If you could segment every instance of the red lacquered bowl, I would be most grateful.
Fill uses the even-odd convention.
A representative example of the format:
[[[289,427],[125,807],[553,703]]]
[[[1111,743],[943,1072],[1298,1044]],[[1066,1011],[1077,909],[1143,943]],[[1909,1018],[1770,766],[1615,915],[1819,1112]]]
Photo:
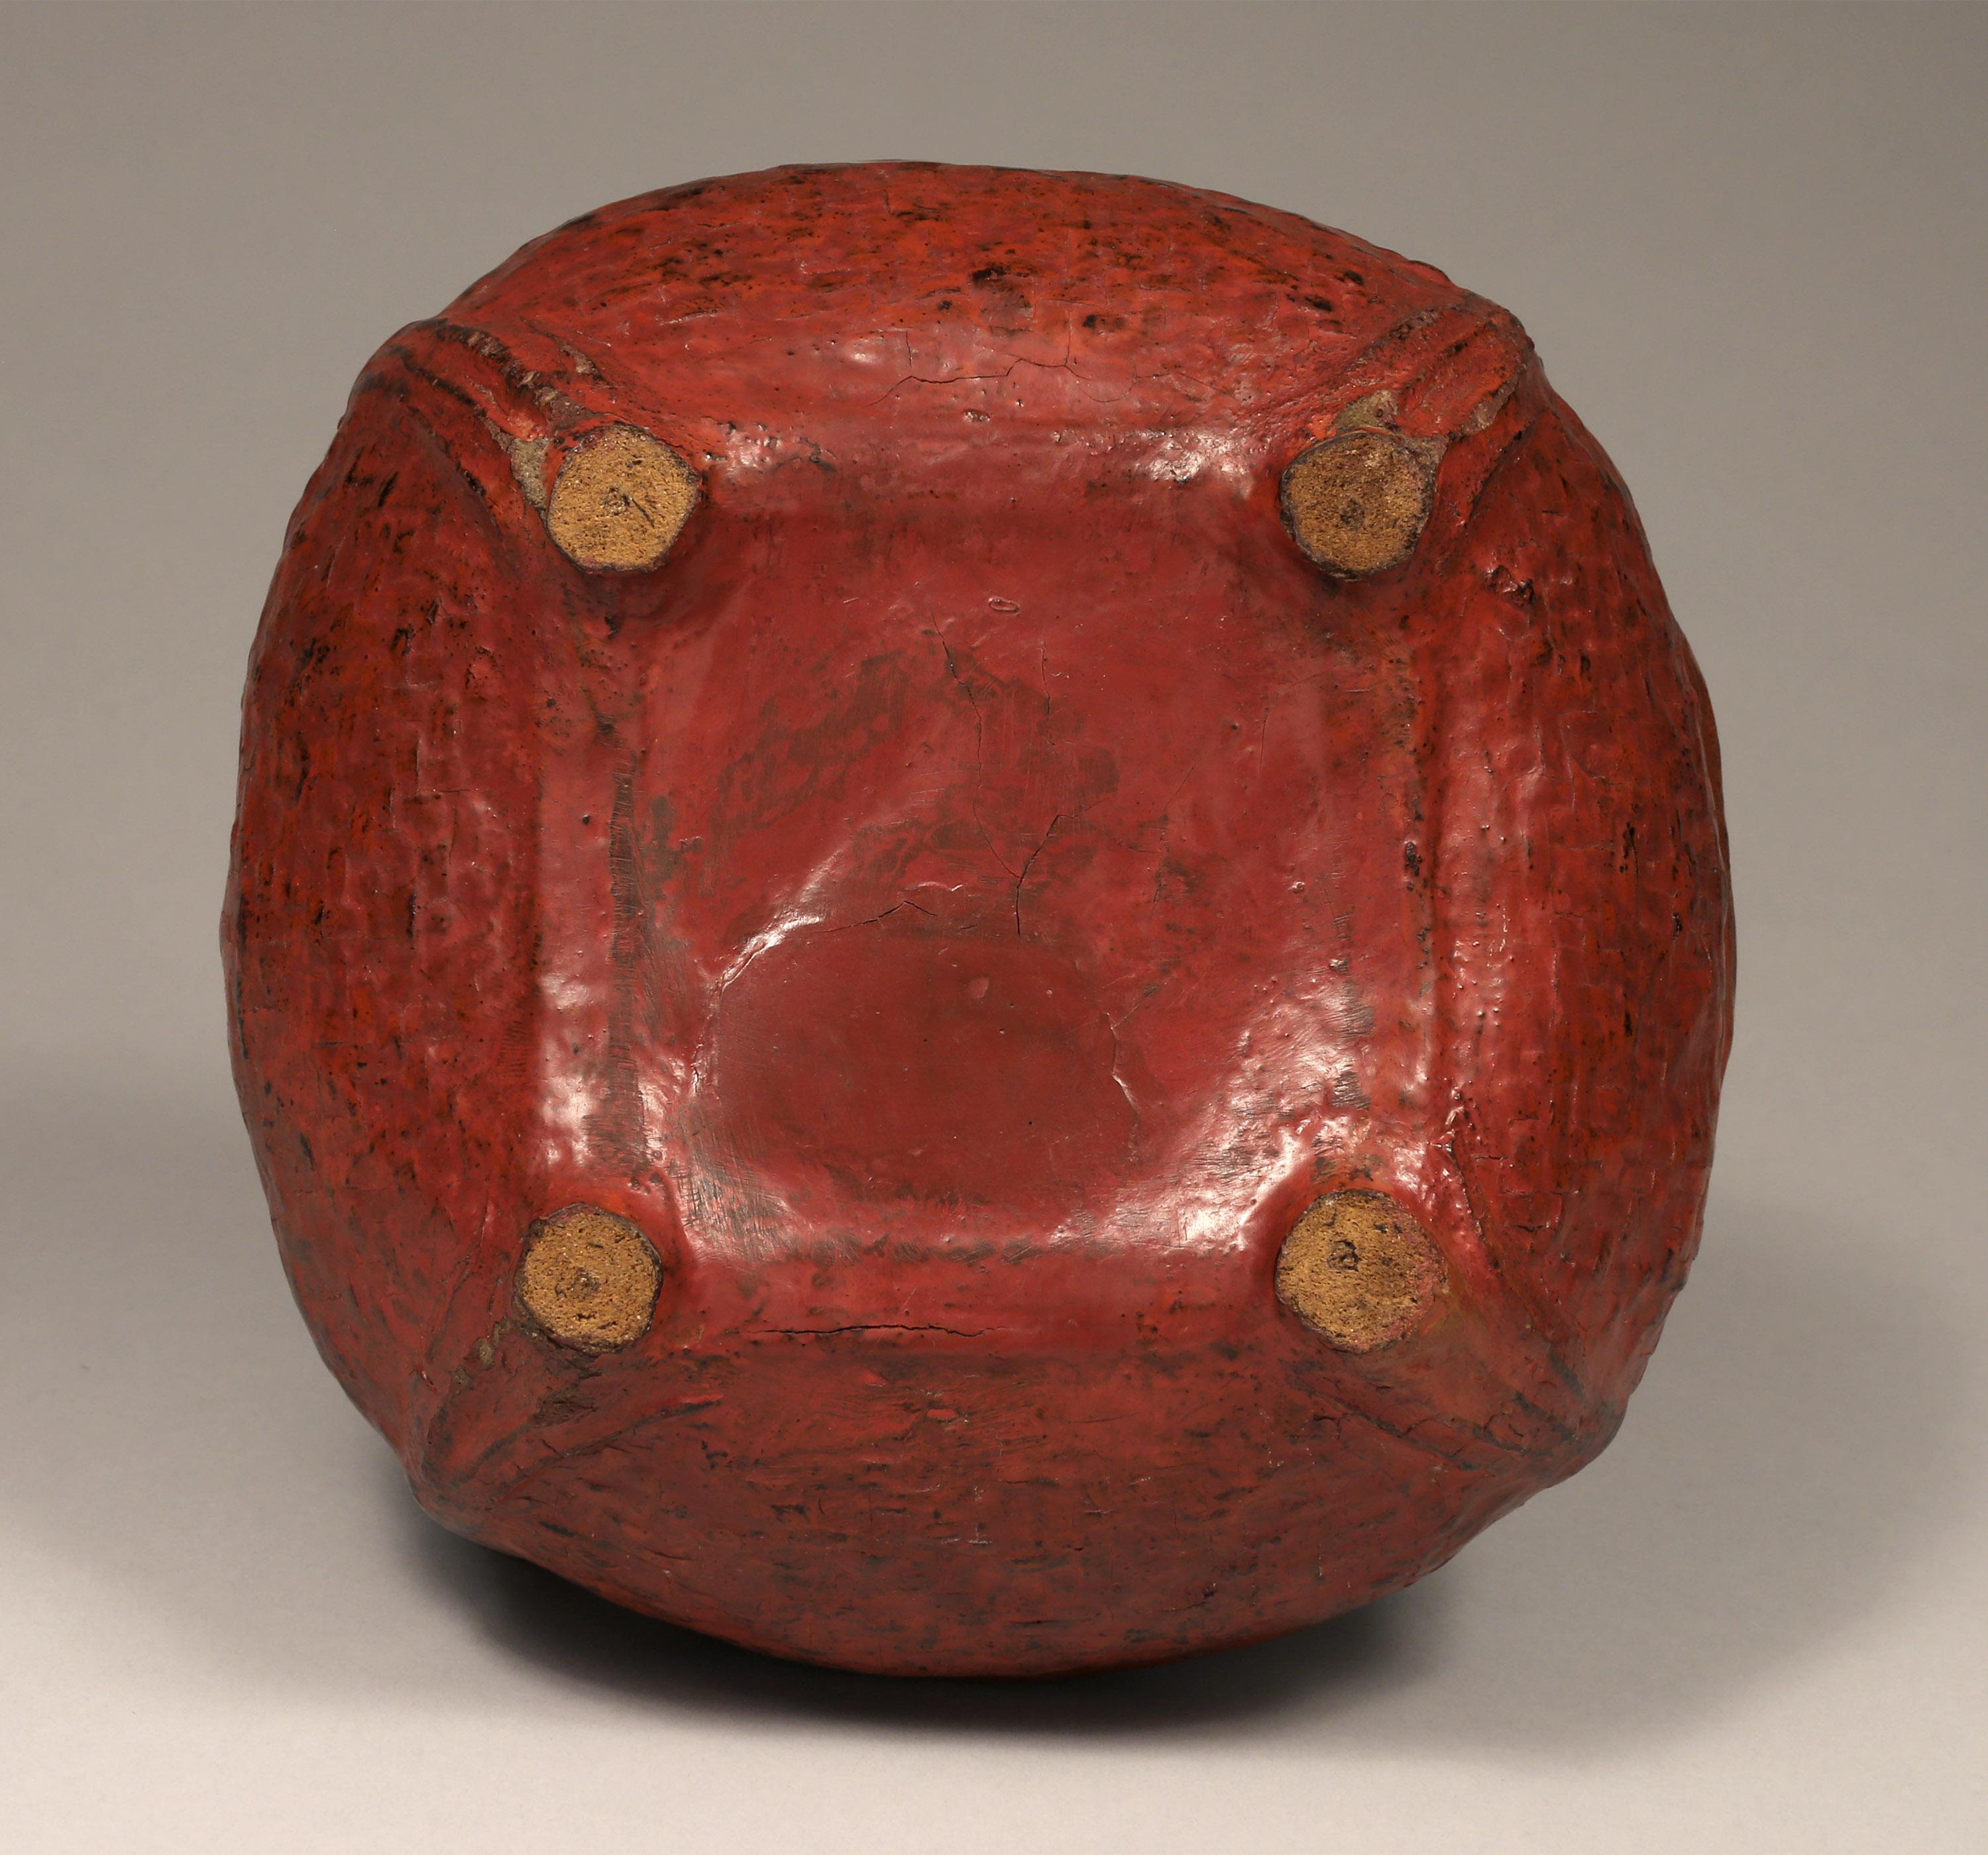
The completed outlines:
[[[1170,1657],[1306,1625],[1411,1582],[1611,1437],[1696,1244],[1730,1019],[1731,928],[1712,717],[1625,490],[1504,313],[1424,266],[1285,214],[1188,188],[1114,177],[888,164],[783,170],[676,188],[604,209],[542,238],[375,356],[295,518],[253,653],[226,946],[238,1083],[296,1294],[325,1357],[444,1523],[640,1610],[787,1656],[889,1671],[1023,1674]]]

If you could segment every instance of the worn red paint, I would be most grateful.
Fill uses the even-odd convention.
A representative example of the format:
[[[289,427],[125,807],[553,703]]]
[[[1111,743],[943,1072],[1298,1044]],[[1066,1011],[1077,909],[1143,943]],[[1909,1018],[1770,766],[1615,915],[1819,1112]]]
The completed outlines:
[[[1624,489],[1506,314],[1423,266],[1277,211],[1142,181],[899,165],[782,171],[664,191],[553,232],[379,352],[295,519],[253,655],[227,946],[240,1086],[296,1292],[326,1358],[444,1522],[639,1608],[783,1654],[893,1671],[1022,1672],[1163,1657],[1302,1626],[1411,1581],[1608,1440],[1696,1245],[1730,1014],[1730,931],[1711,716]],[[1441,1247],[1449,1286],[1417,1330],[1370,1353],[1337,1352],[1277,1301],[1279,1245],[1310,1204],[1342,1188],[1384,1191]],[[1432,515],[1408,561],[1367,579],[1336,580],[1307,559],[1280,520],[1280,475],[1356,402],[1388,390],[1398,434],[1442,448]],[[553,546],[536,499],[580,438],[618,422],[673,445],[702,477],[702,498],[660,567],[585,572]],[[664,1265],[654,1323],[624,1350],[562,1347],[520,1313],[517,1265],[534,1220],[580,1203],[633,1220]]]

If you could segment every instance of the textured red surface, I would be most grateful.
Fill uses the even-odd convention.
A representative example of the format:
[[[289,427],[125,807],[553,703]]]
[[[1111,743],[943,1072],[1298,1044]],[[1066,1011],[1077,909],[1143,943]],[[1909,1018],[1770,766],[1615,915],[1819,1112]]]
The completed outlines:
[[[1145,181],[896,165],[775,171],[675,188],[603,210],[543,238],[377,354],[295,518],[253,654],[226,945],[239,1084],[295,1291],[326,1359],[445,1523],[641,1609],[782,1654],[893,1671],[1023,1672],[1162,1657],[1301,1626],[1408,1583],[1609,1439],[1696,1245],[1730,1017],[1730,926],[1711,715],[1625,491],[1505,313],[1423,266],[1277,211]],[[1403,434],[1444,445],[1430,521],[1405,566],[1358,582],[1321,573],[1280,522],[1280,473],[1354,400],[1385,389]],[[1276,1300],[1279,1245],[1321,1194],[1384,1191],[1440,1245],[1449,1289],[1417,1332],[1371,1353],[1337,1352]],[[669,557],[649,572],[584,572],[553,546],[536,499],[577,438],[618,421],[669,443],[702,475],[705,494]],[[514,1280],[532,1220],[578,1201],[633,1219],[665,1265],[654,1324],[624,1351],[572,1351],[520,1318]]]

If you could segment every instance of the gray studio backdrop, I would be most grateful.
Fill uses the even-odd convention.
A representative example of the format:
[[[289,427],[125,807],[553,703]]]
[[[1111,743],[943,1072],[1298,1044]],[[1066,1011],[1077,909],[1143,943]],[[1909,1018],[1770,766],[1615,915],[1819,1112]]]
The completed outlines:
[[[0,16],[4,332],[4,1232],[0,1232],[0,1812],[14,1851],[522,1850],[560,1843],[716,1850],[1957,1851],[1988,1846],[1983,1796],[1981,768],[1986,14],[1977,8],[827,5],[688,8],[46,5]],[[1704,1257],[1618,1443],[1594,1468],[1503,1523],[1424,1587],[1297,1640],[1174,1670],[1042,1688],[905,1688],[788,1669],[630,1620],[435,1533],[314,1358],[279,1276],[226,1074],[216,938],[244,657],[286,516],[374,346],[555,221],[654,184],[782,162],[884,155],[1142,172],[1227,190],[1326,220],[1430,261],[1513,309],[1631,485],[1723,725],[1741,928],[1740,1016]]]

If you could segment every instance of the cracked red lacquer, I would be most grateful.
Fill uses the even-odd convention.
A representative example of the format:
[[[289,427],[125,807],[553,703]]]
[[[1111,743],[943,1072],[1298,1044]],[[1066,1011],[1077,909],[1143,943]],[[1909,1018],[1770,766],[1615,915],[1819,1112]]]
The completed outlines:
[[[1300,1627],[1406,1583],[1607,1442],[1696,1246],[1730,1015],[1731,934],[1711,716],[1625,492],[1507,316],[1428,268],[1280,212],[1146,181],[896,165],[782,171],[674,188],[602,210],[539,241],[374,357],[293,522],[253,654],[226,948],[241,1091],[296,1296],[326,1358],[445,1523],[642,1610],[782,1654],[881,1671],[1020,1673],[1165,1657]],[[658,565],[583,568],[553,542],[546,510],[573,457],[603,441],[667,446],[696,474],[697,502]],[[1338,574],[1331,546],[1300,547],[1279,488],[1293,459],[1351,431],[1392,470],[1434,470],[1425,522],[1398,565]],[[1310,1208],[1395,1207],[1429,1245],[1370,1346],[1279,1298],[1280,1251]],[[520,1301],[522,1258],[555,1212],[570,1241]],[[647,519],[637,479],[587,513]],[[596,1298],[591,1326],[561,1327],[566,1293]]]

